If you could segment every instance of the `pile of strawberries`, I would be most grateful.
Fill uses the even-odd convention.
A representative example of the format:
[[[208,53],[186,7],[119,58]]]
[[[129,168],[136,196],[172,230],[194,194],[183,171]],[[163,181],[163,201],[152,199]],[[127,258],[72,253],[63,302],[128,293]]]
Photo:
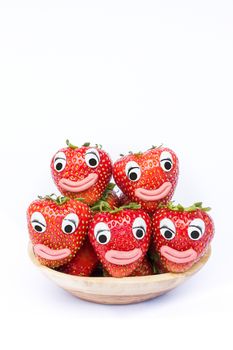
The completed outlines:
[[[41,264],[58,270],[64,273],[81,276],[111,276],[115,277],[140,276],[168,272],[182,272],[188,269],[201,258],[208,248],[214,233],[214,224],[207,212],[210,208],[203,208],[201,203],[197,203],[187,208],[180,205],[175,205],[171,200],[178,180],[179,170],[179,163],[176,154],[170,149],[163,147],[154,147],[144,152],[124,154],[113,164],[108,154],[103,150],[101,145],[90,146],[88,142],[79,148],[67,142],[67,147],[60,150],[53,157],[51,163],[52,178],[62,195],[53,195],[42,197],[32,202],[27,211],[27,218],[29,233],[35,255]],[[121,191],[120,195],[114,190],[115,184],[110,183],[112,174],[116,184]]]

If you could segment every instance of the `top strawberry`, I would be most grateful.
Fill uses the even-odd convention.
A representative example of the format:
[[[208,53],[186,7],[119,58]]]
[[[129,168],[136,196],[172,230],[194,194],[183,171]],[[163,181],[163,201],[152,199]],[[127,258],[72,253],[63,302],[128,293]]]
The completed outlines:
[[[98,146],[92,147],[88,144],[85,144],[79,148],[70,144],[68,140],[67,143],[68,147],[62,149],[57,152],[52,159],[51,164],[51,169],[54,182],[61,193],[66,196],[72,198],[83,198],[85,203],[91,205],[100,199],[110,180],[112,173],[112,164],[109,155]]]
[[[162,147],[152,147],[151,149],[143,153],[138,153],[132,154],[132,153],[117,160],[113,166],[113,175],[116,183],[122,191],[130,200],[141,204],[142,208],[150,212],[154,212],[160,203],[166,204],[172,197],[177,183],[179,171],[179,165],[177,156],[172,150]]]

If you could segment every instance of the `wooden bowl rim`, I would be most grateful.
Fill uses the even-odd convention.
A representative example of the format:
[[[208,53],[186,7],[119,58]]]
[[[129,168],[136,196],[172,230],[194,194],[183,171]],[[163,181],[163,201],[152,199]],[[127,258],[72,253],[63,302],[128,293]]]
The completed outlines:
[[[211,254],[211,247],[209,246],[206,252],[197,263],[194,264],[188,271],[180,273],[165,273],[146,276],[137,276],[117,278],[113,277],[96,277],[76,276],[60,272],[52,269],[43,265],[36,259],[31,242],[29,242],[28,249],[28,253],[30,258],[34,265],[35,265],[40,269],[47,274],[52,274],[56,277],[66,279],[73,280],[73,282],[83,281],[87,282],[91,284],[99,284],[97,283],[103,284],[103,283],[112,285],[114,283],[118,285],[124,285],[133,283],[138,282],[142,283],[159,282],[166,281],[179,278],[184,278],[190,276],[199,271],[202,266],[207,262]]]

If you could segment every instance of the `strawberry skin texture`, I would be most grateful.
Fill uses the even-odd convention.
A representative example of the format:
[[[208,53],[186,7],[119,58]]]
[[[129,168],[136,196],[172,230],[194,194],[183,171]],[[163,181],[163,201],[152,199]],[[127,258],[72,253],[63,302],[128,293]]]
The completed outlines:
[[[68,274],[79,276],[90,276],[96,267],[98,263],[98,259],[96,254],[92,246],[89,241],[88,237],[87,237],[83,245],[78,252],[74,258],[67,264],[58,268],[59,271]]]
[[[159,264],[162,268],[164,272],[184,272],[191,268],[205,253],[214,235],[214,224],[212,219],[206,212],[199,209],[192,211],[187,211],[171,210],[165,207],[157,210],[152,219],[152,248],[159,256],[160,260]],[[161,247],[167,246],[180,252],[186,251],[190,249],[194,250],[198,254],[194,260],[184,263],[177,263],[168,259],[161,254]],[[201,219],[205,224],[205,230],[202,236],[199,240],[192,240],[188,234],[188,228],[190,224],[194,219]],[[170,240],[165,239],[161,233],[160,226],[160,222],[165,218],[170,219],[174,224],[176,231],[175,237]]]
[[[59,191],[65,196],[72,198],[82,198],[87,205],[92,205],[101,198],[110,180],[112,173],[112,163],[110,158],[108,154],[104,151],[96,147],[91,147],[81,146],[83,147],[72,149],[74,148],[68,147],[59,150],[53,157],[50,166],[53,179]],[[64,189],[61,184],[60,180],[64,179],[69,180],[75,182],[83,180],[90,174],[94,174],[98,175],[98,179],[96,183],[91,186],[83,191],[79,192],[72,192]],[[85,160],[85,155],[89,149],[95,149],[98,153],[100,158],[99,163],[94,169],[90,167]],[[61,152],[65,154],[66,160],[66,164],[62,171],[57,171],[55,164],[56,155]]]
[[[142,210],[125,209],[115,213],[104,212],[95,214],[91,223],[88,234],[90,241],[93,246],[98,257],[105,270],[106,269],[110,276],[117,277],[125,277],[131,275],[134,270],[140,265],[148,249],[151,235],[151,224],[149,215]],[[119,265],[108,261],[105,256],[108,251],[113,251],[128,252],[138,248],[141,249],[142,253],[140,257],[136,261],[123,265]],[[100,244],[95,237],[95,228],[98,223],[102,223],[106,224],[109,230],[111,237],[107,244]],[[132,229],[133,222],[137,218],[143,218],[146,224],[146,232],[144,237],[139,240],[134,237]]]
[[[41,264],[53,268],[66,264],[72,259],[73,259],[78,251],[82,246],[87,234],[91,217],[91,211],[87,205],[78,201],[70,199],[66,203],[59,205],[52,200],[44,199],[40,200],[36,200],[31,203],[27,211],[27,221],[30,239],[33,245],[42,244],[53,250],[68,249],[70,250],[70,255],[62,259],[51,260],[38,256],[37,257]],[[77,228],[74,233],[66,234],[62,231],[62,222],[66,215],[71,213],[75,213],[79,219],[79,223]],[[32,214],[38,212],[43,215],[47,226],[45,232],[36,232],[31,222]]]
[[[145,255],[145,257],[140,265],[135,269],[131,275],[132,276],[144,276],[151,275],[155,274],[153,272],[152,266],[148,258]]]
[[[128,196],[128,200],[141,204],[141,208],[152,213],[156,210],[159,204],[165,204],[170,201],[174,193],[178,179],[179,171],[179,164],[177,156],[171,149],[163,147],[153,148],[143,153],[131,154],[124,156],[115,162],[113,166],[113,176],[116,183],[125,196],[121,198],[126,201]],[[159,200],[151,201],[146,201],[140,198],[136,195],[135,191],[140,188],[147,190],[156,190],[166,182],[171,183],[171,188],[168,194]],[[130,162],[136,162],[140,168],[141,174],[139,179],[135,181],[130,180],[126,174],[127,164]],[[160,163],[160,157],[163,152],[169,152],[172,158],[172,167],[170,171],[164,171]]]

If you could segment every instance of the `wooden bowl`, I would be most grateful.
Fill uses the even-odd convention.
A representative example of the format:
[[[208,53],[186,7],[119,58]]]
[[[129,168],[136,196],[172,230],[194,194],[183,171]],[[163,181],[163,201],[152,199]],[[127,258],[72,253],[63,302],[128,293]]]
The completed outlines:
[[[70,275],[62,273],[41,265],[34,255],[33,249],[31,244],[29,244],[29,255],[33,263],[48,277],[61,287],[73,295],[82,299],[96,303],[107,304],[127,304],[136,303],[151,299],[166,293],[175,288],[201,269],[209,259],[212,250],[209,248],[205,255],[189,270],[183,273],[167,273],[156,275],[136,277],[115,278],[113,277],[83,277]]]

